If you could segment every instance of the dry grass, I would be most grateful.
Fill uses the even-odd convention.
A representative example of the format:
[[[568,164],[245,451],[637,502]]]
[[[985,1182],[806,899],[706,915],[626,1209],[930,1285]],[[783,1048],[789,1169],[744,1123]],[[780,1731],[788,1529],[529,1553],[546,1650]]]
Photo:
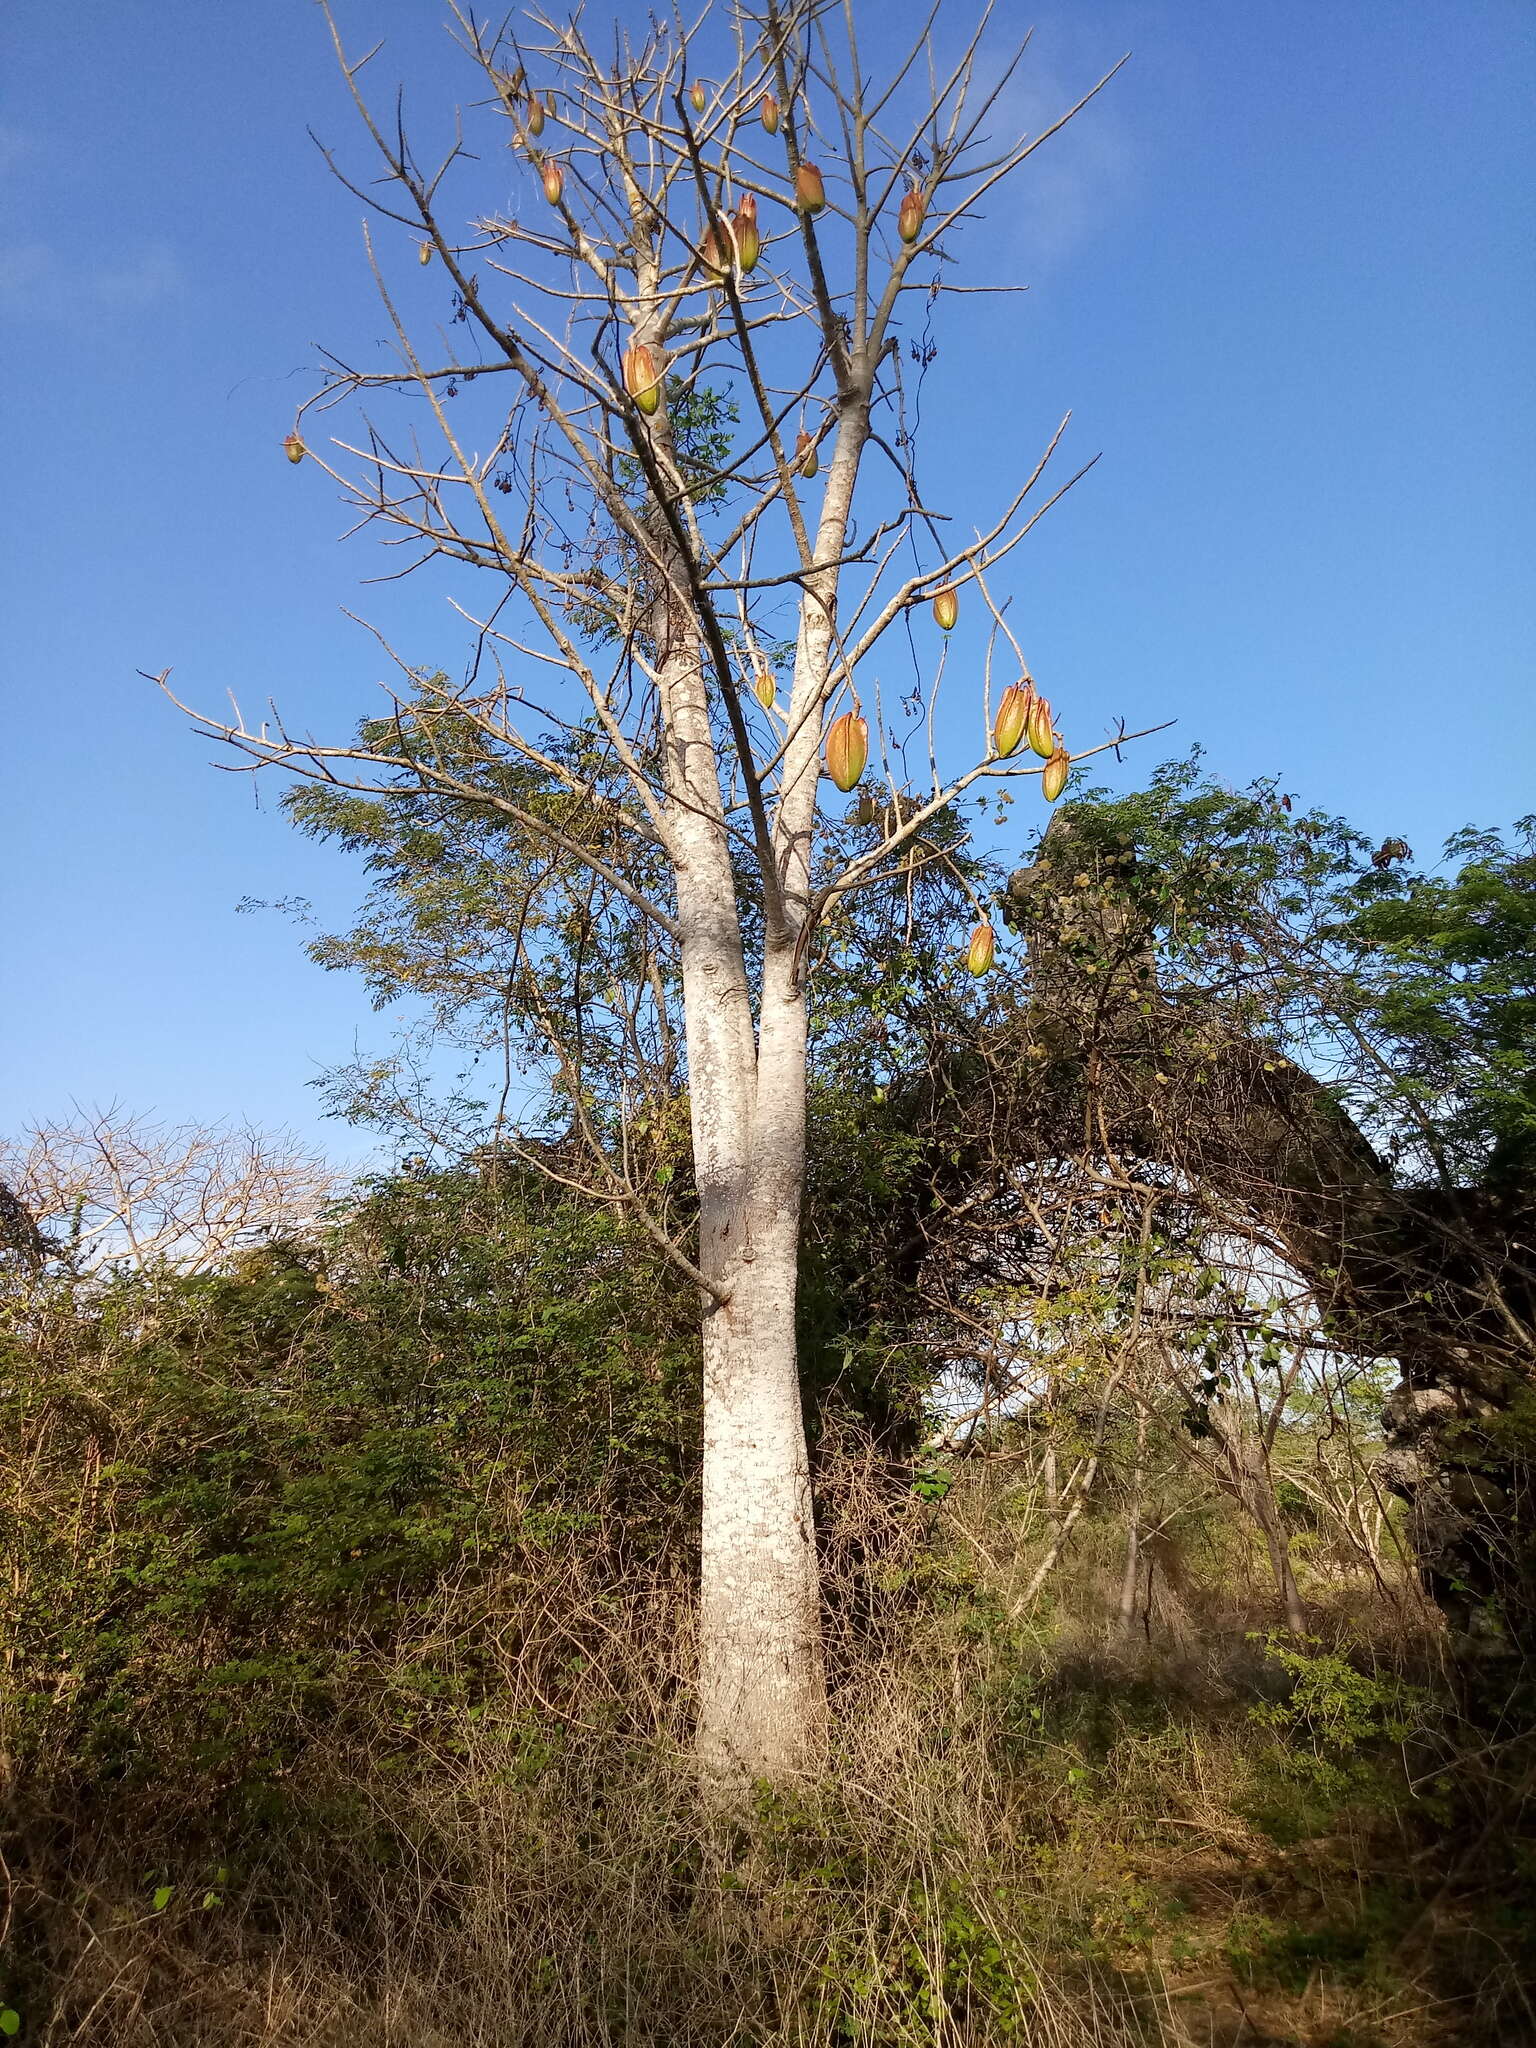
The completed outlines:
[[[1394,2048],[1521,2037],[1519,1990],[1492,1934],[1425,1880],[1429,1821],[1389,1772],[1329,1798],[1275,1770],[1276,1740],[1248,1711],[1281,1688],[1251,1630],[1268,1620],[1197,1569],[1132,1643],[1112,1630],[1114,1528],[1086,1525],[1040,1613],[1020,1626],[1006,1618],[1014,1539],[989,1480],[950,1496],[935,1536],[927,1511],[893,1501],[873,1459],[852,1457],[826,1489],[824,1519],[840,1581],[832,1604],[838,1747],[825,1778],[763,1804],[752,1827],[722,1827],[693,1803],[686,1743],[687,1601],[678,1585],[591,1586],[575,1569],[447,1600],[419,1635],[357,1673],[350,1697],[284,1778],[264,1821],[230,1841],[101,1793],[88,1815],[37,1813],[12,1860],[26,2041],[56,2048],[354,2048],[712,2048],[854,2043],[859,2048],[1300,2042],[1315,2048]],[[1372,1641],[1379,1668],[1434,1659],[1397,1604],[1341,1582],[1319,1629]]]

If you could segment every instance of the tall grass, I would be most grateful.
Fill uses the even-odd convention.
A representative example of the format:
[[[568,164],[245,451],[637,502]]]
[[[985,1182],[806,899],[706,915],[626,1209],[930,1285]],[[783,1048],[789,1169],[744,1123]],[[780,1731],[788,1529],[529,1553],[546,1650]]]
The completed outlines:
[[[1286,2041],[1394,2048],[1523,2037],[1518,1931],[1502,1927],[1452,1782],[1460,1767],[1432,1621],[1404,1585],[1332,1568],[1309,1583],[1317,1640],[1285,1649],[1262,1576],[1233,1570],[1247,1532],[1219,1516],[1186,1537],[1177,1578],[1128,1637],[1115,1616],[1122,1528],[1113,1512],[1086,1517],[1032,1612],[1017,1613],[1017,1587],[1047,1536],[995,1474],[964,1477],[937,1508],[892,1485],[873,1453],[851,1449],[823,1470],[836,1737],[827,1771],[729,1825],[700,1812],[692,1793],[685,1709],[691,1649],[687,1585],[654,1569],[620,1578],[546,1548],[493,1579],[447,1585],[404,1638],[358,1656],[305,1742],[238,1796],[202,1805],[186,1783],[27,1788],[8,1850],[7,1984],[27,2042],[154,2048],[587,2048],[849,2043],[868,2048]],[[1519,1774],[1513,1747],[1488,1769]]]

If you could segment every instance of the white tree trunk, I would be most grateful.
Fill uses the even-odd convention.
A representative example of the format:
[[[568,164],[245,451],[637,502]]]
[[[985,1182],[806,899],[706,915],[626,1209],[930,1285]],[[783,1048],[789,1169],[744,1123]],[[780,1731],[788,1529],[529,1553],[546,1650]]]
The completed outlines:
[[[713,760],[687,742],[703,711],[688,676],[672,677],[678,808],[673,826],[688,849],[678,869],[678,903],[694,1161],[700,1208],[699,1267],[728,1299],[706,1308],[703,1324],[703,1499],[697,1748],[704,1787],[712,1798],[734,1801],[758,1779],[778,1780],[815,1766],[824,1736],[825,1692],[820,1645],[818,1579],[795,1333],[800,1204],[804,1170],[805,1002],[777,960],[766,978],[762,1014],[754,1028]]]
[[[783,906],[781,929],[768,933],[754,1033],[715,757],[709,750],[704,680],[695,657],[675,663],[666,683],[674,835],[685,851],[677,873],[692,1128],[700,1207],[700,1268],[727,1298],[706,1312],[703,1334],[703,1492],[697,1749],[704,1788],[714,1797],[734,1801],[756,1780],[779,1780],[815,1768],[824,1752],[826,1710],[817,1559],[797,1356],[795,1315],[805,1154],[807,1014],[800,974],[837,576],[830,568],[807,577],[774,828],[774,853]],[[868,415],[858,406],[844,417],[815,536],[818,560],[834,562],[841,552]]]
[[[756,1780],[777,1780],[814,1768],[822,1753],[825,1713],[817,1571],[808,1465],[797,1368],[794,1319],[797,1252],[793,1221],[764,1215],[729,1305],[708,1316],[704,1333],[704,1431],[698,1754],[705,1784],[730,1792]]]

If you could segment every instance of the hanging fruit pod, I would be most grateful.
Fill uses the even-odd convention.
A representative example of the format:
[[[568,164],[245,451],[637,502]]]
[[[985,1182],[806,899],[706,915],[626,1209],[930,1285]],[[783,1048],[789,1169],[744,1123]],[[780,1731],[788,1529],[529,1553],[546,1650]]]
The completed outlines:
[[[868,827],[876,822],[880,814],[880,807],[872,792],[862,791],[856,803],[850,810],[849,817],[852,823],[861,827]]]
[[[423,266],[429,265],[433,255],[433,243],[424,240],[419,246],[418,255],[418,261]]]
[[[1051,707],[1048,700],[1038,694],[1029,709],[1027,727],[1027,736],[1030,747],[1042,760],[1049,760],[1056,748]]]
[[[795,178],[793,205],[796,210],[808,216],[813,215],[823,209],[827,203],[823,177],[819,167],[804,162],[798,167]]]
[[[753,685],[755,695],[763,709],[771,711],[776,701],[776,681],[772,671],[765,667],[759,667],[755,673]]]
[[[920,188],[911,185],[902,201],[898,214],[898,231],[901,241],[909,247],[918,240],[922,230],[926,208],[926,202]]]
[[[555,159],[546,159],[541,168],[541,177],[544,194],[549,204],[556,206],[560,204],[563,188],[563,166]]]
[[[801,430],[797,436],[794,468],[807,479],[815,478],[819,469],[819,457],[816,442],[808,432]]]
[[[952,585],[946,585],[936,592],[933,599],[933,616],[939,627],[946,633],[954,628],[958,615],[958,594]]]
[[[836,786],[845,793],[852,790],[863,774],[868,758],[868,723],[856,712],[848,711],[834,721],[827,734],[825,752],[827,771]]]
[[[284,451],[290,463],[298,464],[303,461],[307,452],[306,445],[296,430],[292,430],[285,438],[283,444]]]
[[[970,937],[965,966],[971,974],[978,977],[989,971],[994,964],[995,948],[995,932],[990,922],[982,922],[975,927]]]
[[[706,104],[706,92],[703,82],[695,80],[691,86],[689,92],[689,102],[694,112],[701,115],[704,111]]]
[[[1067,782],[1072,756],[1059,744],[1047,762],[1042,772],[1042,792],[1047,802],[1054,803],[1059,797]]]
[[[771,91],[764,95],[760,107],[760,116],[763,128],[771,136],[779,131],[781,116],[779,102]]]
[[[750,192],[741,199],[734,221],[737,260],[742,274],[749,275],[756,268],[761,252],[761,239],[757,223],[757,200]]]
[[[659,407],[662,387],[653,351],[644,343],[634,343],[625,351],[622,364],[624,388],[641,412],[648,417],[654,416]]]
[[[544,106],[536,94],[529,94],[524,117],[527,132],[536,139],[543,133],[546,118]]]
[[[1008,758],[1016,751],[1025,735],[1034,694],[1032,684],[1016,683],[1006,689],[999,704],[993,727],[993,749],[999,758]]]

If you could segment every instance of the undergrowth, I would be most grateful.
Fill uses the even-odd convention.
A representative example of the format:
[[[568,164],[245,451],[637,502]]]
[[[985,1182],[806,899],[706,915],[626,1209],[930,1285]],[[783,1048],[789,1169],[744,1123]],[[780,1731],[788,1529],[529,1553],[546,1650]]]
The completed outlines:
[[[0,1361],[6,1501],[0,1688],[0,2036],[54,2048],[727,2048],[953,2048],[1288,2042],[1310,2048],[1416,2048],[1535,2039],[1531,1709],[1511,1680],[1469,1712],[1444,1661],[1438,1623],[1394,1552],[1366,1559],[1297,1525],[1308,1634],[1284,1632],[1262,1541],[1230,1498],[1196,1490],[1162,1505],[1133,1608],[1124,1607],[1127,1497],[1106,1481],[1033,1593],[1053,1523],[1018,1462],[923,1462],[821,1409],[817,1477],[833,1711],[826,1769],[728,1825],[698,1808],[689,1751],[694,1450],[685,1306],[607,1226],[562,1207],[411,1186],[349,1224],[352,1268],[282,1247],[225,1276],[23,1301]]]
[[[763,1795],[749,1824],[711,1821],[694,1804],[682,1711],[689,1654],[686,1588],[654,1570],[603,1579],[576,1545],[550,1546],[489,1580],[445,1582],[426,1612],[386,1650],[357,1645],[305,1736],[197,1811],[183,1779],[13,1785],[5,1997],[23,2041],[241,2048],[625,2043],[667,2048],[816,2043],[915,2048],[955,2043],[1295,2042],[1325,2048],[1520,2040],[1532,2027],[1522,1983],[1532,1961],[1517,1894],[1520,1742],[1473,1744],[1460,1727],[1429,1623],[1365,1603],[1359,1586],[1314,1587],[1317,1636],[1296,1643],[1265,1622],[1125,1640],[1104,1620],[1110,1590],[1090,1540],[1059,1567],[1049,1611],[1011,1620],[1000,1528],[988,1563],[956,1524],[987,1512],[987,1488],[961,1479],[943,1514],[915,1494],[884,1510],[885,1591],[834,1636],[835,1737],[827,1772],[792,1795]],[[866,1458],[828,1481],[845,1520],[867,1501],[875,1465]]]

